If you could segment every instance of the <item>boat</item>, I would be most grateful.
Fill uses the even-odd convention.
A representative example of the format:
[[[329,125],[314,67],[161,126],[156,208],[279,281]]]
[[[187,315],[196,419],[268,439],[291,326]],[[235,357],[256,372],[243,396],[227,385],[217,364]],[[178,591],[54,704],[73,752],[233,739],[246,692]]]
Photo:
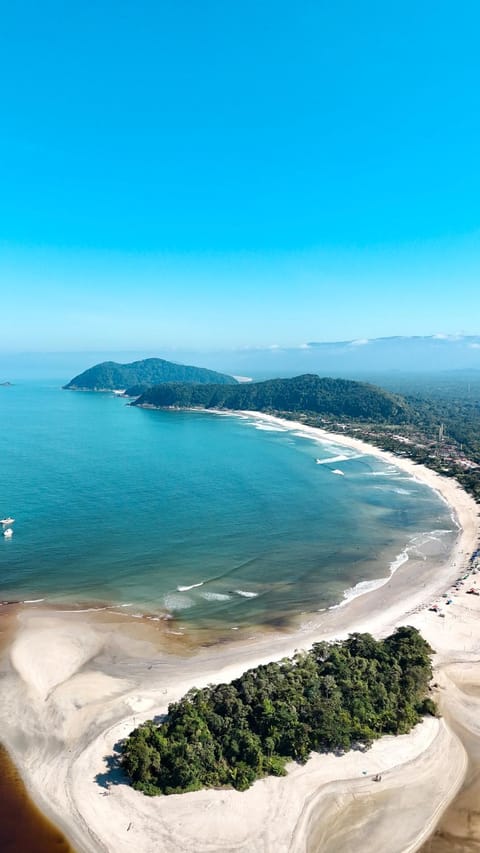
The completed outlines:
[[[14,523],[15,519],[14,519],[10,517],[6,517],[8,518],[0,519],[0,524],[5,525],[9,525]]]
[[[11,538],[13,535],[13,530],[12,528],[8,528],[3,531],[3,536],[6,538]]]

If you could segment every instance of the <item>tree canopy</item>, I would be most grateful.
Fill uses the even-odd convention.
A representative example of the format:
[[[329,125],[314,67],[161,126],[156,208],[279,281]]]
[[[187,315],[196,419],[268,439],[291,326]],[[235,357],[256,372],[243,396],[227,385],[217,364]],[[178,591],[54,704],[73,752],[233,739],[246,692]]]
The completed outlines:
[[[179,793],[207,787],[232,786],[239,790],[247,789],[256,779],[266,775],[284,775],[288,760],[306,762],[312,750],[345,752],[358,744],[365,747],[384,734],[405,734],[427,713],[435,713],[435,705],[426,693],[432,674],[430,655],[433,651],[415,628],[403,626],[386,639],[378,641],[368,634],[353,634],[344,642],[315,644],[309,652],[299,653],[293,658],[251,669],[231,683],[190,690],[180,701],[169,705],[167,720],[159,725],[149,720],[132,732],[123,745],[123,765],[135,788],[151,795]]]
[[[269,412],[291,412],[314,413],[379,421],[387,420],[402,421],[409,417],[409,407],[403,399],[375,386],[365,383],[339,379],[321,378],[315,375],[306,374],[298,377],[283,379],[274,379],[261,382],[239,384],[232,386],[214,384],[196,385],[187,385],[183,383],[170,383],[154,387],[145,392],[134,404],[164,407],[186,407],[221,408],[236,410],[253,410]]]
[[[232,377],[209,369],[192,366],[177,364],[160,358],[151,358],[126,364],[121,364],[111,361],[98,364],[88,369],[74,378],[64,387],[73,390],[89,390],[132,389],[132,395],[141,393],[149,387],[159,383],[170,382],[236,384],[236,380]]]

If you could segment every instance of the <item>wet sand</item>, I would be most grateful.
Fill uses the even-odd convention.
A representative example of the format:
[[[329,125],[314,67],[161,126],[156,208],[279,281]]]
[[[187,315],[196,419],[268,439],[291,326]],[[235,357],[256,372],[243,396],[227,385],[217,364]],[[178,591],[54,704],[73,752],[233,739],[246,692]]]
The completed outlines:
[[[461,718],[450,712],[448,698],[443,695],[444,691],[439,690],[438,700],[445,718],[462,743],[468,758],[468,765],[464,782],[460,791],[443,815],[433,834],[420,849],[422,853],[477,853],[480,849],[480,737],[478,731],[472,731],[465,717]],[[467,664],[466,671],[462,663],[450,668],[449,675],[465,703],[473,706],[474,713],[480,717],[480,663],[477,663],[472,673],[472,665]],[[462,678],[466,673],[468,681],[464,682]]]
[[[5,739],[38,806],[57,821],[79,851],[165,853],[298,853],[326,844],[330,835],[340,841],[334,849],[365,851],[378,848],[393,853],[419,849],[466,780],[467,753],[446,713],[444,720],[427,719],[407,736],[380,739],[366,754],[354,751],[342,757],[313,755],[304,767],[292,766],[287,778],[260,780],[246,792],[207,790],[179,796],[146,798],[126,785],[117,761],[118,744],[140,721],[160,715],[192,686],[230,680],[249,667],[280,658],[319,639],[342,637],[354,630],[369,630],[378,637],[391,632],[397,624],[416,624],[437,652],[436,673],[452,719],[476,736],[477,707],[456,685],[460,676],[448,667],[474,662],[480,654],[480,599],[460,591],[443,619],[425,609],[465,567],[478,541],[478,507],[454,482],[404,460],[362,445],[362,451],[382,456],[437,489],[454,510],[462,528],[452,553],[428,570],[422,561],[407,561],[385,585],[334,610],[312,615],[292,634],[257,633],[237,643],[206,645],[197,651],[164,644],[163,627],[121,617],[24,608],[16,613],[16,629],[4,665],[0,707],[0,720]],[[476,691],[477,676],[473,670],[462,682]],[[382,783],[374,783],[371,775],[381,772]]]

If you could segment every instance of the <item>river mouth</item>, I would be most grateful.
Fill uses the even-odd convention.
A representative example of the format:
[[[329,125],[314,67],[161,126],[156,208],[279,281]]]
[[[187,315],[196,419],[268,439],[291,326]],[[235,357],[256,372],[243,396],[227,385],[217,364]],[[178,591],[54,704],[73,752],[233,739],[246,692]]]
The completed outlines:
[[[6,749],[0,743],[0,848],[3,853],[20,853],[30,851],[37,853],[75,853],[74,849],[63,835],[40,811],[31,800],[19,773],[10,758]]]

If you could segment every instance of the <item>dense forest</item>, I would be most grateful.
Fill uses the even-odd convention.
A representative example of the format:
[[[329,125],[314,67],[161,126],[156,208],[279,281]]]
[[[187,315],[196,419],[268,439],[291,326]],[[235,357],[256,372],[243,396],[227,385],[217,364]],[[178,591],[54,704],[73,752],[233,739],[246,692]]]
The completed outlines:
[[[329,419],[310,415],[303,420],[308,424],[334,430],[338,429],[338,421],[342,420],[342,431],[402,456],[407,456],[417,462],[431,468],[444,476],[452,477],[480,503],[480,371],[470,370],[410,375],[373,375],[369,377],[380,382],[391,392],[403,395],[409,407],[409,418],[401,423],[393,419],[390,423],[375,423],[366,419],[362,423],[344,418]]]
[[[207,384],[200,386],[172,383],[152,388],[141,396],[134,404],[163,407],[184,407],[225,408],[234,410],[249,409],[299,419],[310,425],[335,430],[341,425],[342,431],[400,455],[407,456],[447,476],[454,477],[480,503],[480,371],[448,371],[442,374],[395,375],[377,374],[371,377],[383,382],[387,390],[366,382],[321,378],[309,374],[291,379],[276,379],[231,387]]]
[[[166,408],[186,408],[197,407],[209,409],[254,410],[302,420],[307,424],[335,431],[341,426],[342,431],[400,455],[405,455],[445,475],[453,477],[480,503],[480,370],[448,371],[422,374],[372,373],[368,379],[381,383],[383,388],[369,382],[327,378],[309,374],[292,378],[240,384],[232,377],[201,368],[179,365],[160,359],[148,359],[127,365],[105,362],[72,379],[66,388],[90,390],[127,389],[126,394],[137,398],[132,405]]]
[[[196,407],[239,410],[254,410],[266,412],[283,412],[327,414],[331,416],[367,419],[373,421],[391,421],[402,422],[412,417],[407,403],[399,397],[367,383],[339,379],[323,378],[309,374],[287,379],[274,379],[261,382],[238,384],[232,387],[217,384],[191,385],[180,383],[170,383],[150,388],[133,405],[165,407]]]
[[[394,393],[402,395],[409,404],[413,415],[412,422],[427,433],[433,434],[443,423],[446,442],[455,442],[468,454],[480,459],[480,370],[452,370],[443,372],[400,375],[375,374],[370,379]]]
[[[89,390],[128,389],[132,396],[138,395],[151,386],[166,382],[204,383],[229,384],[233,385],[237,384],[235,379],[231,376],[203,368],[178,364],[158,358],[150,358],[126,364],[121,364],[114,362],[106,362],[93,366],[74,378],[64,387],[70,390]]]
[[[409,398],[412,407],[416,414],[415,422],[426,428],[437,429],[439,425],[443,424],[445,442],[453,441],[461,447],[463,451],[474,458],[480,459],[480,402],[463,398],[459,396],[450,398],[413,396]]]
[[[315,644],[309,652],[298,653],[292,658],[251,669],[231,683],[190,690],[181,700],[169,706],[166,720],[159,725],[149,720],[134,730],[123,744],[123,765],[135,788],[151,795],[179,793],[204,787],[231,786],[243,791],[263,775],[285,775],[285,764],[291,760],[305,762],[313,750],[344,752],[354,747],[365,748],[382,735],[407,733],[426,713],[436,714],[435,705],[428,695],[428,685],[432,676],[431,649],[415,628],[403,627],[385,639],[378,641],[368,634],[353,634],[343,642]]]

